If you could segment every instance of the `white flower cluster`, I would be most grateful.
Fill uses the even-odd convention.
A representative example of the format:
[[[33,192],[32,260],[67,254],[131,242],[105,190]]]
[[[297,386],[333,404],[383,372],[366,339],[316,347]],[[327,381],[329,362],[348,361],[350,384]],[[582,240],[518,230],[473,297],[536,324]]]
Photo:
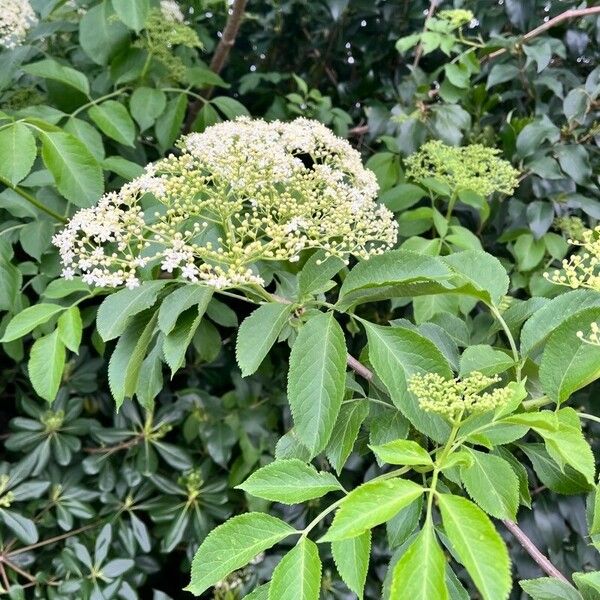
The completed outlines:
[[[166,20],[176,22],[183,23],[185,19],[184,15],[178,3],[174,0],[161,0],[160,5],[160,9],[163,15]]]
[[[25,39],[29,29],[37,23],[37,18],[35,13],[28,0],[0,0],[0,47],[11,49],[21,45]]]
[[[397,225],[391,212],[375,201],[378,189],[374,174],[363,167],[359,153],[317,121],[302,119],[287,123],[241,118],[212,126],[202,133],[192,133],[180,140],[181,155],[169,157],[147,167],[145,174],[115,192],[105,195],[96,206],[78,211],[64,230],[54,237],[64,266],[63,277],[71,277],[79,270],[87,283],[102,286],[139,286],[141,268],[159,265],[162,270],[193,282],[200,281],[220,289],[248,285],[263,285],[260,270],[263,261],[298,261],[303,250],[322,249],[326,256],[335,255],[347,261],[349,254],[366,259],[394,245],[397,237]]]

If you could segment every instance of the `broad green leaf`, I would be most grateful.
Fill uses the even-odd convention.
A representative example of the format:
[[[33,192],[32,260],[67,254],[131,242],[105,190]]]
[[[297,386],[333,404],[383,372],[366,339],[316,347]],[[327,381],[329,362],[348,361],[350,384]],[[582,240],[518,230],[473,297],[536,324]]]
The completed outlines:
[[[313,456],[319,453],[326,445],[330,437],[339,412],[345,389],[346,355],[346,346],[343,332],[332,313],[321,313],[308,321],[300,330],[291,352],[288,379],[288,396],[297,435]]]
[[[452,254],[443,259],[453,272],[457,274],[464,283],[469,284],[482,293],[481,298],[488,304],[498,305],[503,296],[507,294],[509,286],[509,279],[505,269],[497,258],[483,251],[468,250]]]
[[[268,582],[256,588],[251,592],[248,595],[244,596],[243,600],[268,600],[268,596],[269,592],[270,582]]]
[[[118,410],[125,399],[133,397],[136,390],[143,361],[155,331],[157,316],[156,312],[149,318],[143,314],[135,317],[120,336],[109,361],[108,372],[109,386]]]
[[[198,314],[204,314],[213,294],[213,287],[191,284],[187,284],[171,292],[162,302],[159,310],[158,319],[158,324],[159,328],[163,333],[168,334],[172,331],[175,326],[180,315],[189,308],[198,304]]]
[[[469,496],[485,511],[496,518],[503,519],[515,520],[519,502],[519,482],[516,474],[508,462],[498,456],[471,449],[469,451],[473,463],[460,469],[461,480]]]
[[[232,572],[244,566],[258,554],[268,549],[288,536],[297,533],[295,529],[281,520],[267,514],[259,513],[248,513],[234,517],[212,530],[201,544],[193,559],[191,573],[191,582],[185,589],[198,597],[210,587],[224,578]]]
[[[150,9],[150,0],[112,0],[112,6],[121,21],[131,29],[138,32],[143,28]]]
[[[503,351],[494,348],[488,345],[474,345],[466,348],[460,358],[460,375],[464,377],[475,371],[479,372],[487,376],[495,375],[503,372],[510,368],[514,365],[514,360],[510,355]]]
[[[388,480],[368,482],[358,487],[348,494],[341,504],[327,533],[321,538],[321,542],[330,541],[337,541],[355,537],[372,528],[387,521],[402,509],[410,504],[420,497],[423,492],[423,488],[415,483],[398,478]]]
[[[39,303],[23,310],[15,315],[9,323],[0,342],[5,343],[18,339],[29,333],[39,326],[49,321],[52,317],[65,310],[65,307],[56,304],[46,303]]]
[[[590,446],[583,434],[579,417],[573,408],[562,408],[557,414],[559,426],[557,431],[549,431],[543,430],[539,431],[544,438],[547,450],[549,454],[561,468],[568,464],[574,469],[584,475],[589,483],[593,485],[595,478],[595,460]]]
[[[0,508],[0,521],[3,521],[6,527],[24,544],[33,544],[38,542],[39,536],[35,522],[16,511],[8,510],[4,508]]]
[[[582,596],[574,587],[555,578],[551,577],[542,577],[542,578],[527,580],[522,580],[518,583],[524,591],[534,600],[585,600]]]
[[[243,321],[238,331],[236,346],[236,358],[243,377],[253,374],[259,367],[275,342],[287,321],[293,308],[291,304],[277,303],[268,303],[259,307]]]
[[[364,533],[351,539],[336,541],[331,543],[332,554],[338,573],[349,589],[357,595],[360,600],[362,600],[369,565],[371,546],[371,531],[365,531]]]
[[[399,511],[396,515],[386,522],[386,531],[388,543],[391,549],[397,548],[405,543],[413,533],[419,524],[423,506],[423,497],[420,497],[414,502]]]
[[[588,492],[593,489],[584,476],[574,469],[567,465],[562,470],[550,456],[543,444],[524,444],[519,446],[527,456],[531,462],[534,470],[541,482],[551,490],[560,494],[567,495],[580,494]]]
[[[129,181],[144,174],[144,168],[135,162],[128,160],[120,156],[110,156],[101,161],[102,168],[112,172]]]
[[[122,334],[131,318],[146,309],[154,305],[161,289],[168,283],[164,280],[143,282],[139,287],[132,289],[122,289],[106,298],[99,307],[96,321],[98,333],[105,342],[116,338]]]
[[[186,94],[181,94],[168,102],[166,108],[156,121],[155,130],[159,145],[160,151],[164,153],[171,147],[180,133],[185,116],[188,101]]]
[[[439,259],[405,250],[394,250],[359,263],[353,268],[345,279],[340,291],[338,302],[339,310],[345,310],[356,304],[360,303],[397,297],[439,293],[445,291],[451,291],[452,287],[448,282],[453,272]]]
[[[584,600],[598,600],[600,597],[600,571],[593,571],[591,572],[577,572],[572,575],[573,580],[582,594]]]
[[[72,306],[64,311],[59,318],[57,324],[60,338],[64,345],[70,350],[75,353],[78,353],[81,342],[83,325],[79,308],[76,306]]]
[[[187,350],[191,343],[194,335],[202,320],[204,313],[199,305],[198,307],[192,307],[184,312],[180,317],[174,329],[164,338],[163,347],[163,354],[165,361],[169,366],[171,370],[171,378],[185,363],[185,358]]]
[[[432,342],[417,332],[400,327],[383,327],[363,321],[367,333],[368,341],[369,359],[376,373],[386,386],[395,405],[411,422],[417,429],[437,441],[442,442],[447,439],[450,429],[447,423],[440,417],[426,412],[421,409],[416,398],[407,390],[407,382],[412,375],[418,373],[437,373],[448,379],[452,378],[452,372],[445,358]]]
[[[559,404],[568,399],[572,394],[600,377],[600,347],[588,344],[579,339],[578,332],[582,331],[585,335],[589,330],[591,323],[600,320],[600,307],[582,310],[566,319],[549,337],[542,356],[539,373],[541,386],[546,395]]]
[[[13,184],[17,184],[29,174],[36,158],[37,150],[35,139],[29,128],[25,124],[17,122],[4,129],[0,130],[0,176],[6,178]]]
[[[89,82],[85,74],[70,67],[48,58],[35,63],[28,64],[22,67],[26,73],[43,78],[59,81],[76,89],[83,93],[84,95],[89,96],[90,90]]]
[[[247,108],[237,100],[231,97],[225,96],[219,96],[214,98],[210,101],[229,120],[233,120],[240,116],[251,116]]]
[[[138,378],[137,386],[135,390],[135,394],[140,404],[149,410],[153,408],[153,401],[163,388],[162,364],[162,345],[159,340],[144,360],[141,367],[141,372],[143,376]]]
[[[559,326],[568,318],[583,309],[600,306],[600,294],[592,290],[580,289],[569,291],[554,298],[535,312],[525,323],[521,331],[521,354],[529,355]]]
[[[120,22],[113,9],[110,0],[103,0],[102,2],[86,11],[79,24],[79,42],[84,52],[96,63],[100,65],[106,65],[112,57],[119,53],[127,44],[130,34],[126,26]]]
[[[166,107],[167,101],[165,93],[161,90],[148,87],[137,87],[133,93],[130,100],[130,110],[132,116],[138,124],[141,132],[153,125],[158,117],[163,113]]]
[[[288,600],[318,600],[320,596],[321,570],[321,563],[316,544],[304,536],[299,541],[295,547],[284,556],[273,572],[268,596],[269,600],[280,600],[284,598]]]
[[[329,288],[328,282],[345,266],[343,261],[339,258],[335,256],[325,257],[324,252],[315,252],[307,261],[298,275],[298,289],[300,298],[305,295],[318,292]]]
[[[471,577],[484,600],[507,600],[511,589],[510,560],[506,546],[490,520],[476,505],[464,498],[447,494],[437,494],[444,530],[457,556]]]
[[[63,298],[71,294],[79,292],[90,293],[90,289],[89,285],[83,282],[81,278],[74,278],[71,280],[66,280],[61,278],[50,282],[49,284],[43,292],[43,297],[50,299],[56,299]]]
[[[236,487],[254,496],[272,501],[288,504],[298,504],[312,499],[321,497],[329,492],[344,490],[333,474],[324,472],[319,472],[311,465],[306,464],[299,459],[289,459],[287,460],[277,460],[257,470],[242,484]]]
[[[75,117],[70,117],[64,126],[64,130],[72,135],[83,143],[97,161],[102,161],[105,157],[105,151],[102,136],[98,129],[88,122]]]
[[[406,598],[412,600],[448,600],[449,596],[445,579],[446,560],[443,552],[436,538],[431,519],[425,521],[424,527],[397,562],[394,568],[390,594],[390,598]]]
[[[363,422],[369,414],[369,403],[365,400],[357,400],[352,402],[342,404],[339,414],[329,441],[325,449],[326,456],[334,469],[338,474],[341,472],[347,460],[353,449],[361,426]]]
[[[369,446],[379,459],[388,464],[401,465],[432,465],[433,462],[428,452],[415,441],[400,439],[381,445]]]
[[[104,134],[122,144],[133,147],[136,133],[135,126],[125,106],[119,102],[114,100],[108,100],[100,104],[94,105],[88,109],[88,115]]]
[[[58,330],[54,330],[51,334],[38,338],[34,343],[31,349],[28,367],[29,378],[34,389],[38,395],[50,403],[55,399],[59,389],[65,364],[66,354],[65,347],[59,336]]]
[[[61,132],[41,132],[40,136],[42,141],[42,155],[44,162],[54,179],[59,192],[68,200],[79,207],[90,207],[102,196],[104,189],[102,170],[99,164],[83,143],[70,134]]]

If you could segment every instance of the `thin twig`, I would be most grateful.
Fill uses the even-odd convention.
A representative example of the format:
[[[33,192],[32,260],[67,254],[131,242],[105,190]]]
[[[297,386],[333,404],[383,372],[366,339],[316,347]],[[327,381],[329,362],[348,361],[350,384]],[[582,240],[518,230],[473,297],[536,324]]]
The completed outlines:
[[[564,582],[569,583],[565,577],[535,545],[521,529],[514,523],[507,520],[502,521],[507,528],[517,539],[522,546],[543,571],[552,577],[555,577]],[[347,361],[348,366],[357,373],[369,381],[373,379],[374,375],[372,371],[362,364],[355,358],[348,354]]]
[[[527,535],[519,528],[517,524],[509,520],[501,520],[505,526],[519,542],[526,551],[547,575],[556,578],[565,583],[570,584],[567,579],[535,545]]]
[[[231,50],[235,43],[238,32],[242,21],[244,17],[247,0],[234,0],[226,24],[219,42],[210,63],[210,69],[218,75],[226,63]],[[205,100],[196,99],[190,106],[186,123],[186,131],[190,130],[195,120],[198,113],[204,104],[211,96],[213,91],[213,86],[206,87],[203,96]]]
[[[429,21],[433,16],[437,6],[440,2],[440,0],[430,0],[430,3],[424,23],[422,32],[425,33]],[[413,64],[413,71],[417,67],[423,54],[423,47],[422,43],[419,43],[416,49]]]
[[[525,43],[538,36],[542,33],[564,21],[575,18],[585,17],[594,14],[600,14],[600,6],[580,9],[570,9],[556,16],[539,26],[525,34],[521,39],[521,43]],[[490,60],[502,55],[509,50],[506,48],[502,48],[486,56],[488,60]]]

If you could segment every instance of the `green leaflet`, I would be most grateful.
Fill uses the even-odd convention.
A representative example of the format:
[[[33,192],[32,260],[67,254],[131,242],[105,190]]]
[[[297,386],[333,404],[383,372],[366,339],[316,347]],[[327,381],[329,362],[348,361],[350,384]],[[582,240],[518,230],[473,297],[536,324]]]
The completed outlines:
[[[96,322],[98,332],[104,341],[108,341],[121,335],[132,317],[155,304],[159,291],[169,282],[162,280],[142,282],[139,287],[132,289],[122,289],[106,298],[99,307]]]
[[[452,372],[446,360],[433,343],[419,333],[400,327],[383,327],[363,321],[367,334],[369,345],[369,358],[377,374],[386,386],[395,405],[411,422],[418,430],[440,442],[447,439],[450,429],[447,423],[437,415],[433,415],[422,410],[417,401],[407,390],[407,380],[415,373],[435,372],[447,378],[452,378]]]
[[[319,453],[326,445],[330,437],[341,406],[345,387],[346,357],[346,349],[343,331],[331,313],[322,313],[310,319],[301,329],[291,351],[288,379],[288,396],[297,435],[313,456]]]
[[[413,600],[447,600],[449,597],[445,579],[446,561],[444,554],[436,538],[431,520],[425,520],[424,527],[397,562],[394,568],[390,594],[391,599],[407,597]]]
[[[321,563],[316,544],[304,536],[292,550],[284,556],[273,572],[268,595],[269,600],[280,600],[284,598],[288,600],[318,600],[320,595],[321,569]]]
[[[259,367],[275,342],[288,319],[293,307],[291,304],[277,303],[269,303],[259,307],[243,321],[238,331],[236,346],[236,359],[244,377],[253,374]]]
[[[553,400],[560,404],[569,398],[573,393],[600,377],[600,347],[588,344],[578,338],[578,331],[589,332],[591,323],[600,320],[600,307],[583,309],[565,320],[552,332],[548,339],[541,360],[539,376],[543,391]]]
[[[429,453],[416,442],[410,440],[398,439],[379,446],[375,445],[370,447],[380,460],[389,464],[402,465],[432,465],[433,462]]]
[[[158,324],[159,328],[163,333],[168,334],[173,330],[181,313],[193,306],[198,305],[198,313],[203,315],[213,295],[213,289],[207,286],[192,284],[186,284],[170,293],[162,302],[158,314]]]
[[[510,464],[500,457],[469,449],[469,455],[473,459],[471,464],[460,469],[461,480],[469,496],[485,511],[496,518],[503,519],[515,520],[519,502],[519,481]]]
[[[1,340],[3,344],[20,338],[31,332],[37,327],[47,322],[56,315],[66,310],[65,307],[56,304],[46,303],[40,303],[27,308],[18,313],[12,318],[7,327]]]
[[[37,153],[37,149],[35,139],[29,128],[25,124],[17,122],[7,128],[0,130],[0,176],[6,178],[13,184],[17,184],[28,175],[34,163]]]
[[[332,474],[324,472],[318,472],[312,465],[308,465],[298,459],[276,460],[254,472],[244,483],[235,487],[243,490],[252,495],[269,500],[289,504],[296,504],[312,499],[321,497],[331,491],[342,490],[342,486]]]
[[[367,530],[387,521],[402,509],[417,499],[424,492],[422,487],[410,481],[397,478],[388,480],[368,482],[353,490],[346,497],[341,504],[327,533],[319,541],[337,541],[355,537]]]
[[[369,413],[369,403],[365,400],[357,400],[352,402],[342,404],[340,411],[329,441],[325,450],[326,455],[334,470],[339,474],[342,470],[345,463],[353,449],[361,426]]]
[[[94,204],[100,198],[104,191],[104,183],[101,168],[97,161],[83,143],[69,133],[59,132],[40,132],[40,136],[42,143],[42,156],[44,163],[53,176],[58,190],[67,200],[80,207],[88,207]]]
[[[507,549],[502,539],[487,516],[475,504],[464,498],[447,494],[437,494],[444,530],[452,545],[456,554],[473,580],[484,600],[507,600],[511,589],[510,562]]]
[[[331,547],[334,561],[339,574],[348,587],[352,591],[362,600],[370,559],[371,543],[371,531],[367,531],[354,538],[332,542]]]
[[[54,400],[58,392],[60,386],[66,358],[66,352],[65,347],[60,338],[58,330],[54,330],[51,334],[38,338],[34,343],[31,349],[28,367],[29,377],[34,388],[38,395],[49,402]]]
[[[156,312],[149,317],[143,314],[136,316],[132,322],[120,337],[111,356],[108,369],[109,385],[118,410],[125,398],[132,397],[136,390],[143,361],[155,331],[157,316]]]
[[[447,282],[453,272],[439,259],[405,250],[394,250],[355,265],[344,281],[339,294],[338,304],[339,310],[345,310],[355,304],[394,297],[409,296],[438,293],[453,289]]]
[[[206,538],[200,546],[192,562],[191,581],[186,590],[197,596],[235,570],[245,565],[259,553],[271,547],[280,541],[297,532],[293,528],[277,518],[261,513],[248,513],[236,516],[213,530]]]
[[[507,294],[509,286],[509,279],[505,269],[497,258],[483,251],[467,250],[446,256],[443,260],[466,284],[470,285],[477,291],[482,292],[481,297],[487,304],[497,305],[503,296]]]
[[[136,134],[135,126],[125,106],[119,102],[114,100],[108,100],[102,103],[94,105],[88,109],[88,114],[91,119],[105,135],[124,145],[133,147]]]
[[[583,600],[581,594],[572,586],[552,577],[543,577],[537,579],[523,580],[518,583],[524,591],[534,600],[556,600],[560,598],[562,600]]]

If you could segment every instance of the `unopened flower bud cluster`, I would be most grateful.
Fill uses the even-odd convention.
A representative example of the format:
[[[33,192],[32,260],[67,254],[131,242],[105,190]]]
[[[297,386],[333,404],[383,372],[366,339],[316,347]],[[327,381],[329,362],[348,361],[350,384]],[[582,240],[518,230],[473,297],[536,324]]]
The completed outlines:
[[[410,378],[408,388],[417,398],[422,409],[426,411],[438,414],[452,421],[460,415],[470,413],[480,413],[492,411],[508,402],[512,396],[512,391],[505,387],[496,388],[488,392],[482,391],[501,380],[499,376],[489,377],[478,372],[474,372],[461,379],[447,379],[436,373],[415,374]]]
[[[449,146],[438,140],[432,140],[423,145],[417,152],[406,159],[407,171],[407,178],[420,182],[427,178],[433,178],[448,185],[452,193],[462,189],[471,190],[486,198],[496,192],[511,195],[518,184],[518,171],[507,161],[498,157],[501,151],[478,144],[461,147]]]
[[[318,122],[305,119],[284,123],[243,118],[212,126],[202,133],[189,134],[179,142],[180,156],[171,156],[147,167],[145,174],[126,185],[119,191],[106,194],[96,206],[78,211],[63,230],[53,238],[64,265],[63,276],[68,278],[80,271],[88,284],[111,287],[140,285],[141,269],[158,264],[162,270],[191,282],[199,281],[217,288],[224,288],[263,283],[259,268],[266,261],[299,261],[302,250],[323,249],[326,256],[334,255],[346,260],[350,254],[365,259],[381,253],[396,242],[397,226],[391,212],[375,201],[378,187],[374,174],[363,167],[359,153]]]
[[[0,46],[9,49],[22,45],[30,28],[34,26],[37,22],[37,18],[29,0],[0,0]]]
[[[553,283],[573,288],[587,288],[600,291],[600,226],[582,232],[580,239],[568,239],[569,244],[581,248],[579,252],[562,261],[562,269],[549,273],[544,274],[547,279]]]

